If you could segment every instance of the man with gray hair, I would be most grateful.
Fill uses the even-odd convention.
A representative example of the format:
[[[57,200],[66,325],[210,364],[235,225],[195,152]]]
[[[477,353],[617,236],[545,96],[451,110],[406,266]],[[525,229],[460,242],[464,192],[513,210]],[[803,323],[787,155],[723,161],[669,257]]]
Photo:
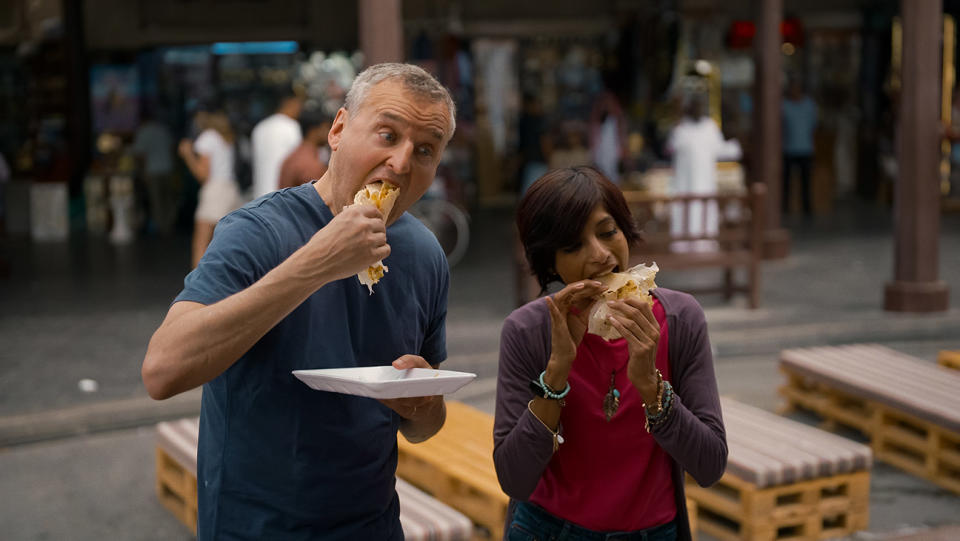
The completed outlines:
[[[379,64],[358,75],[329,132],[330,166],[320,180],[270,194],[221,219],[208,249],[150,341],[141,371],[145,386],[151,397],[162,400],[203,384],[198,461],[198,539],[403,539],[395,483],[398,429],[409,441],[423,441],[437,432],[445,420],[443,396],[381,400],[312,390],[291,375],[292,370],[390,365],[398,369],[435,367],[446,358],[445,322],[449,272],[442,250],[431,232],[405,211],[427,191],[455,127],[455,108],[447,90],[421,68],[403,64]],[[352,205],[356,193],[378,182],[400,191],[392,210],[385,216],[373,205]],[[372,295],[354,276],[382,259],[390,267]]]

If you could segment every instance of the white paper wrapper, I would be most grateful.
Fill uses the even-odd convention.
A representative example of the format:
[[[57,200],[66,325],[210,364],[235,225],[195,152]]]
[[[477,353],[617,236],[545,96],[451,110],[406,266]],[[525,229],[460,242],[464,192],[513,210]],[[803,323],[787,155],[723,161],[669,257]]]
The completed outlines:
[[[384,220],[387,220],[399,194],[399,190],[388,184],[380,182],[365,185],[355,196],[353,205],[372,204],[380,210]],[[382,260],[378,262],[357,274],[359,281],[368,287],[369,294],[373,295],[373,287],[388,270],[387,266],[383,265]]]
[[[594,334],[609,341],[621,337],[620,333],[607,321],[610,311],[606,301],[634,297],[639,297],[652,304],[652,298],[648,291],[657,287],[654,281],[655,276],[659,269],[655,262],[648,266],[643,263],[621,273],[613,273],[598,280],[606,285],[607,289],[595,303],[591,306],[589,315],[587,332]]]

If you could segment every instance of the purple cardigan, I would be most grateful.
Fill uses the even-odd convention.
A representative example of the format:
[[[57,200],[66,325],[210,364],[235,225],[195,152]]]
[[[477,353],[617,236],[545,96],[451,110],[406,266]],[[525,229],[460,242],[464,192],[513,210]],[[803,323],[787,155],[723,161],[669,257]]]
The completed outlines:
[[[672,472],[676,495],[678,540],[691,540],[684,491],[684,472],[689,472],[701,486],[708,486],[718,481],[724,472],[727,460],[727,446],[705,317],[697,301],[688,294],[658,287],[652,292],[664,308],[667,320],[671,382],[675,390],[675,398],[669,419],[653,431],[654,440],[672,457]],[[545,369],[550,355],[550,318],[544,299],[537,299],[515,310],[506,320],[502,328],[494,432],[494,462],[501,487],[512,500],[505,528],[509,527],[515,500],[528,501],[553,455],[553,435],[528,411],[527,404],[532,397],[528,383]]]

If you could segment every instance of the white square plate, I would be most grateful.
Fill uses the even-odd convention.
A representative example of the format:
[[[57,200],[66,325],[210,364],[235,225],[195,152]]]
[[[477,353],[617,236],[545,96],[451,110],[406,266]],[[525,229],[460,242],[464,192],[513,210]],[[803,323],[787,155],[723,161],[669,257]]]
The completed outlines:
[[[418,368],[399,370],[389,366],[372,366],[367,367],[303,370],[294,370],[292,374],[313,389],[381,399],[415,397],[448,394],[454,392],[476,378],[476,374],[455,371]]]

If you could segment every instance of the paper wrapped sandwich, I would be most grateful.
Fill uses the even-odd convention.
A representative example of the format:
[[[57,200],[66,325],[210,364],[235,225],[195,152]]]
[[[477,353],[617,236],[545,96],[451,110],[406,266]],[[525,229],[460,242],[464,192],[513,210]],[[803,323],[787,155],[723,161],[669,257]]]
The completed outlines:
[[[390,213],[399,194],[398,188],[386,182],[374,182],[363,187],[355,196],[353,205],[373,205],[379,209],[385,221],[389,218]],[[357,276],[361,283],[367,286],[372,296],[374,286],[384,275],[388,271],[388,267],[382,264],[382,260],[378,262],[357,274]]]
[[[621,337],[620,333],[606,320],[610,313],[607,302],[611,300],[620,300],[632,297],[638,297],[652,305],[653,300],[649,291],[657,287],[653,281],[659,269],[655,262],[648,266],[642,263],[624,272],[612,273],[596,279],[608,287],[590,309],[587,332],[597,335],[609,341]]]

